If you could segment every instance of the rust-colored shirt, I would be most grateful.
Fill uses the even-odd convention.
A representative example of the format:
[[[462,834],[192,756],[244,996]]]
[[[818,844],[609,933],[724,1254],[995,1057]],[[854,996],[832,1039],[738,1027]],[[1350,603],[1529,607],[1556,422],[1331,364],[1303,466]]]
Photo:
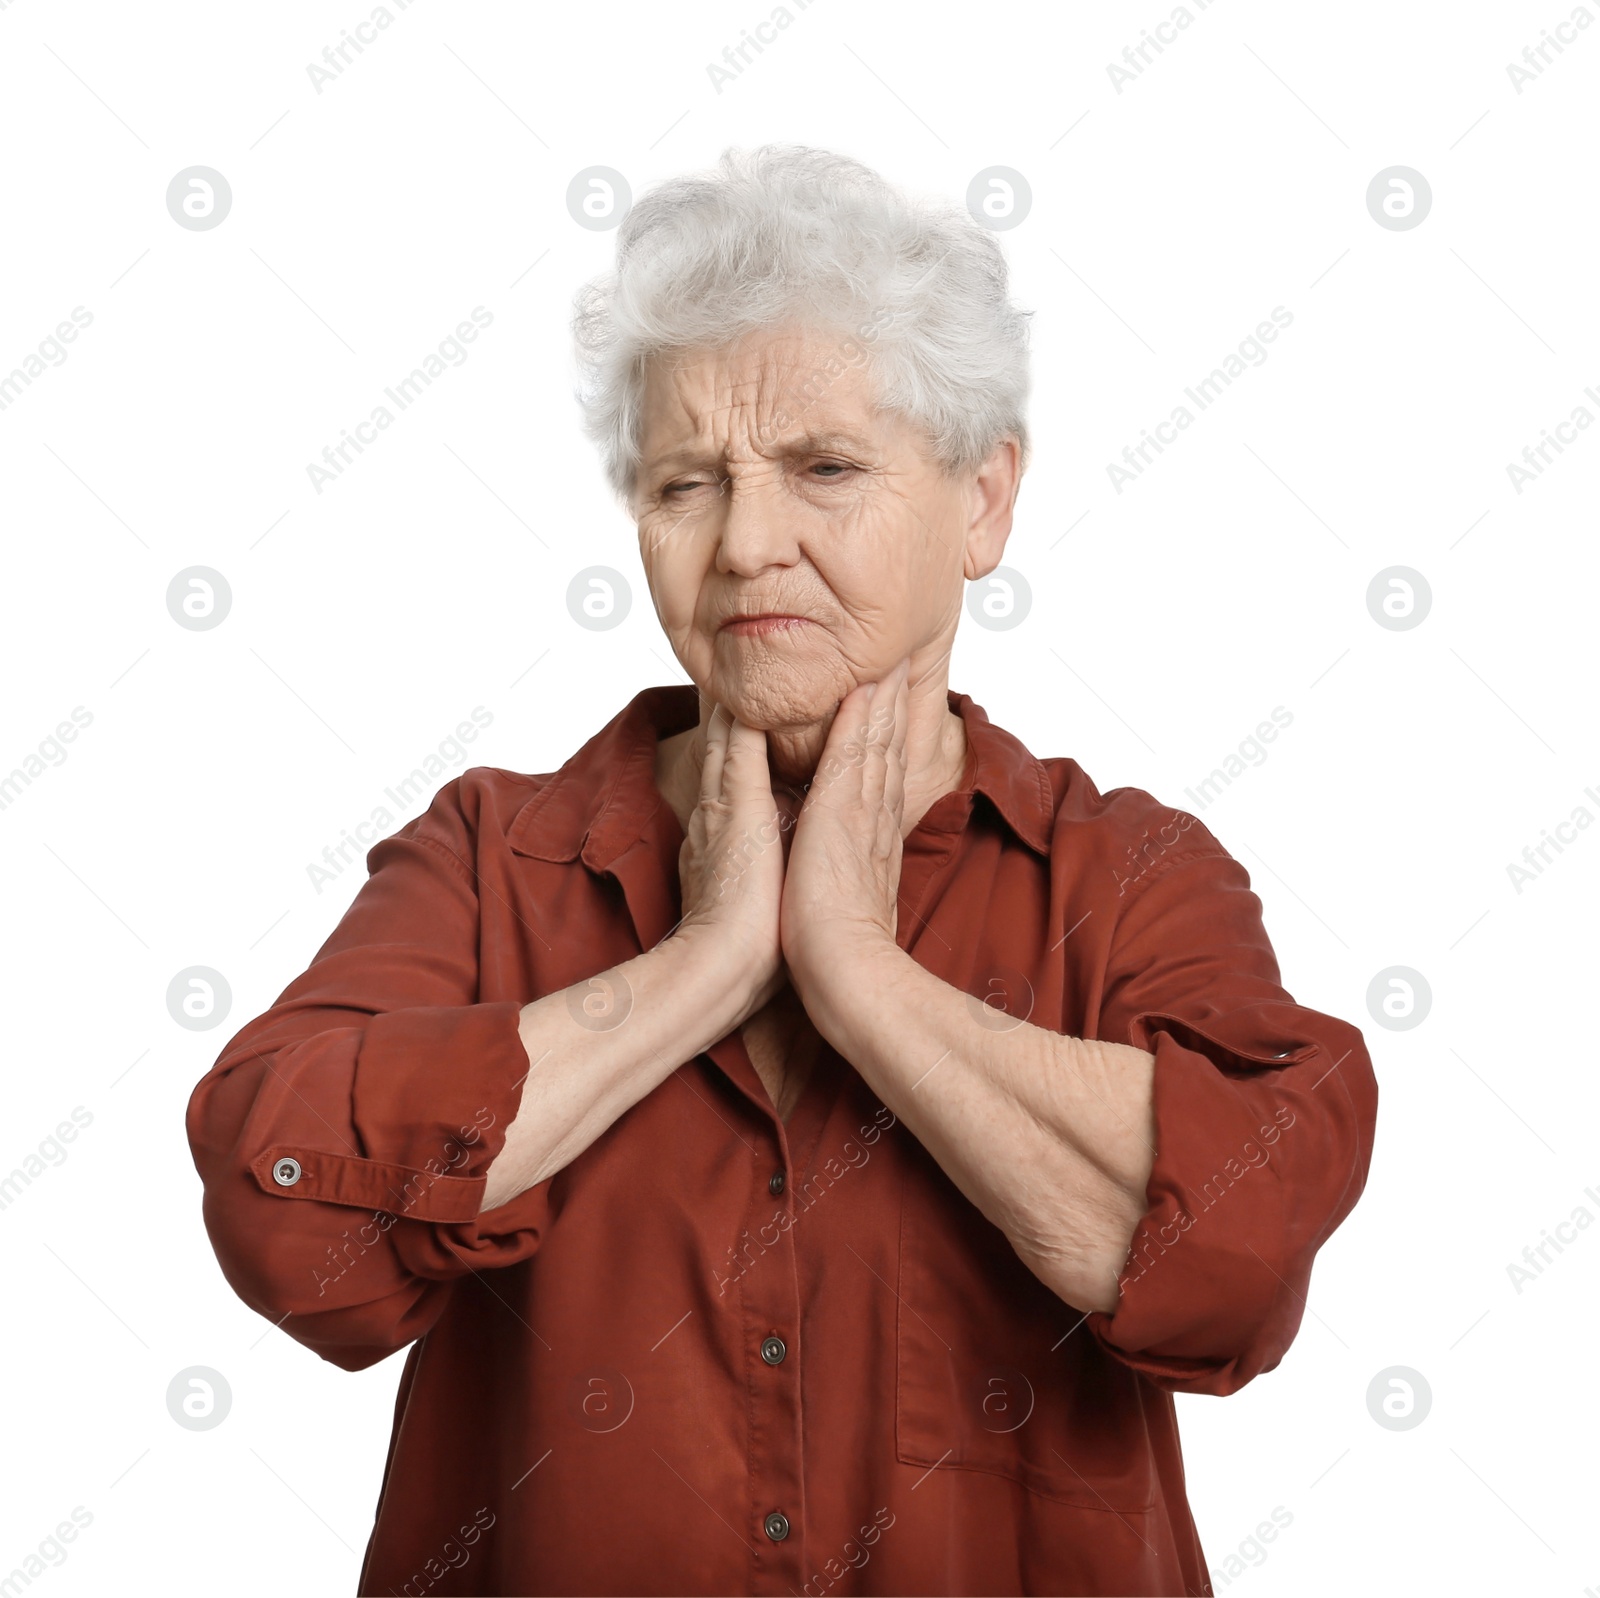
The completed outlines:
[[[1283,986],[1247,874],[1198,820],[1130,787],[1101,794],[1072,759],[1038,760],[963,694],[949,696],[969,738],[963,783],[931,807],[905,843],[898,939],[920,965],[979,1000],[1059,1032],[1151,1049],[1157,1156],[1114,1313],[1083,1313],[1047,1290],[849,1065],[826,1045],[787,1124],[780,1122],[736,1032],[679,1068],[554,1177],[480,1216],[485,1174],[516,1111],[528,1060],[517,1030],[521,1007],[652,948],[678,921],[680,825],[652,782],[655,742],[696,720],[694,689],[646,689],[552,776],[473,767],[441,787],[427,812],[369,850],[367,882],[307,970],[234,1037],[192,1095],[187,1121],[209,1232],[228,1280],[247,1303],[330,1362],[358,1370],[408,1346],[362,1594],[1206,1594],[1212,1590],[1186,1496],[1172,1392],[1227,1394],[1280,1361],[1297,1330],[1315,1252],[1360,1196],[1371,1153],[1377,1087],[1359,1031],[1295,1003]]]

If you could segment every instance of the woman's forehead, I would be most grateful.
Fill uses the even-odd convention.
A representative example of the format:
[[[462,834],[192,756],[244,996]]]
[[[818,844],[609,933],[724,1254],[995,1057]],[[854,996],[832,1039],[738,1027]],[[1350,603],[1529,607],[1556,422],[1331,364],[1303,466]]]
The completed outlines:
[[[821,399],[859,403],[870,386],[862,381],[864,363],[848,360],[842,349],[845,340],[818,333],[780,333],[747,337],[734,346],[657,355],[646,363],[643,399],[646,410],[711,417],[743,409],[780,407],[816,409]]]
[[[855,456],[883,451],[897,429],[897,419],[880,409],[868,372],[839,362],[836,344],[823,335],[808,339],[790,337],[746,344],[737,350],[681,354],[648,373],[641,410],[641,468],[646,471],[681,470],[722,458],[729,448],[772,456],[838,453]]]

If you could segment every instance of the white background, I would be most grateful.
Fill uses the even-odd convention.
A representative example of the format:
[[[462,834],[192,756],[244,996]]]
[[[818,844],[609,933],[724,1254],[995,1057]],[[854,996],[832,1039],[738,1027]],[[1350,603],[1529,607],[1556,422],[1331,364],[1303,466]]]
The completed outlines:
[[[1036,449],[1006,560],[1032,587],[1032,613],[1008,632],[963,625],[951,678],[1041,756],[1073,755],[1103,789],[1132,784],[1175,804],[1279,705],[1294,718],[1267,756],[1200,813],[1251,872],[1294,997],[1364,1026],[1382,1086],[1368,1191],[1319,1258],[1301,1335],[1281,1366],[1226,1401],[1180,1397],[1191,1497],[1219,1593],[1580,1593],[1596,1584],[1593,1331],[1600,1228],[1585,1229],[1518,1292],[1506,1268],[1579,1207],[1600,1216],[1589,1015],[1599,837],[1585,830],[1518,892],[1506,868],[1600,786],[1591,686],[1599,429],[1587,430],[1519,495],[1505,469],[1600,386],[1593,251],[1600,26],[1582,31],[1518,92],[1506,67],[1572,11],[1566,4],[1294,7],[1216,0],[1119,94],[1106,68],[1172,7],[991,3],[943,18],[926,8],[816,0],[720,94],[705,69],[770,12],[769,4],[409,7],[319,93],[306,72],[365,6],[7,3],[0,10],[0,377],[82,305],[93,324],[0,412],[2,775],[81,705],[93,722],[0,812],[8,991],[0,1175],[23,1163],[77,1106],[93,1122],[5,1208],[0,1577],[81,1505],[94,1520],[28,1592],[201,1591],[349,1593],[372,1520],[401,1356],[355,1376],[323,1363],[235,1300],[211,1258],[181,1118],[189,1092],[230,1035],[305,967],[365,875],[360,859],[317,892],[306,870],[479,705],[493,723],[435,786],[469,763],[551,771],[644,684],[683,680],[653,619],[631,534],[577,425],[567,321],[576,285],[608,266],[615,236],[571,221],[566,185],[594,164],[624,172],[635,194],[734,145],[788,140],[846,150],[908,187],[958,200],[994,164],[1025,175],[1033,209],[1003,240],[1034,324]],[[320,495],[305,470],[479,304],[494,322],[446,375]],[[1105,469],[1280,304],[1294,321],[1255,366],[1120,495]],[[611,565],[635,584],[632,615],[610,633],[575,626],[564,600],[574,572]],[[233,1393],[226,1423],[193,1433],[168,1418],[167,1383],[195,1364],[222,1371]],[[168,181],[194,164],[223,172],[234,199],[222,226],[186,231],[166,211]],[[1426,176],[1433,207],[1420,227],[1390,231],[1367,212],[1368,181],[1394,164]],[[214,1031],[186,1031],[167,1012],[168,983],[195,964],[226,976],[232,1007]],[[1391,1032],[1367,1014],[1368,983],[1396,964],[1424,974],[1433,1003],[1422,1025]],[[196,564],[224,574],[233,604],[221,626],[192,632],[168,615],[168,583]],[[1425,575],[1433,605],[1420,627],[1390,631],[1368,614],[1368,583],[1397,564]],[[1368,1414],[1368,1383],[1392,1365],[1422,1373],[1433,1397],[1423,1424],[1393,1432]],[[1225,1563],[1278,1505],[1293,1519],[1273,1543]]]

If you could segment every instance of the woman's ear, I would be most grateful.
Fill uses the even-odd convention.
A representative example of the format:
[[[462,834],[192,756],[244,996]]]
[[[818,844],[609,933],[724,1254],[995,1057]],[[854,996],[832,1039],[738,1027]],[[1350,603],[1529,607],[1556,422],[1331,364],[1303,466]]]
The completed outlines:
[[[1014,437],[1007,437],[998,444],[973,478],[969,490],[971,510],[963,554],[963,575],[969,582],[985,576],[999,565],[1013,524],[1013,511],[1021,480],[1021,453],[1019,441]]]

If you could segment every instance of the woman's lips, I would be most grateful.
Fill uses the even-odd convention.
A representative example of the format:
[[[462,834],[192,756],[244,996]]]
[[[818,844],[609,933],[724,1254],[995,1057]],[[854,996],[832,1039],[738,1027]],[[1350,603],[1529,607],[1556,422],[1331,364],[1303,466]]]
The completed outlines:
[[[764,614],[754,616],[733,618],[724,623],[720,630],[740,636],[762,636],[800,628],[811,624],[808,618],[782,614]]]

